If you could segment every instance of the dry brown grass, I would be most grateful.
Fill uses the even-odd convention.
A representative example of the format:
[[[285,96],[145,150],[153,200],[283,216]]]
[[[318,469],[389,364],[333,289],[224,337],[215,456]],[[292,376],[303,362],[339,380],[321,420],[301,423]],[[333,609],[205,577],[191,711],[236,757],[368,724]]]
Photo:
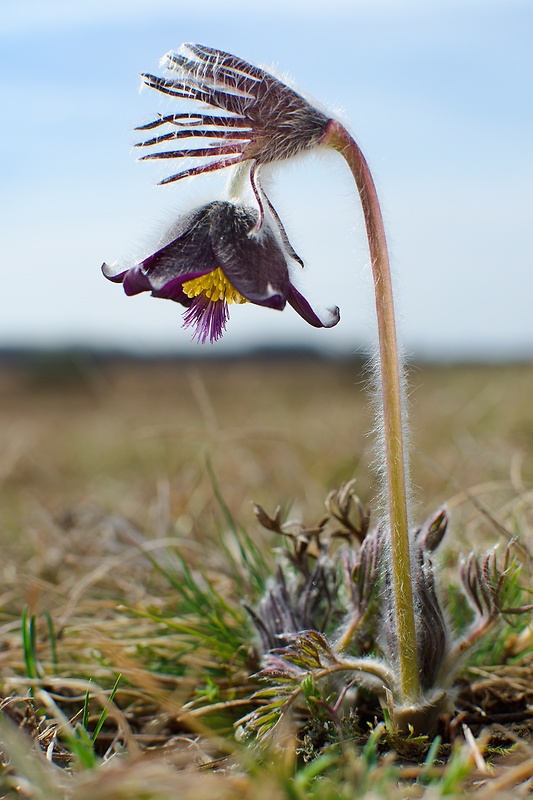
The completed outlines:
[[[138,657],[139,644],[150,636],[151,658],[158,647],[165,658],[181,644],[165,633],[160,642],[154,625],[116,613],[119,605],[163,608],[167,601],[148,561],[139,553],[139,544],[163,551],[167,536],[177,536],[191,565],[203,564],[217,577],[219,590],[231,597],[234,591],[219,566],[214,518],[220,514],[205,464],[210,460],[224,498],[233,515],[269,550],[273,541],[253,520],[252,500],[271,510],[279,503],[312,524],[322,515],[326,492],[355,476],[360,497],[371,501],[377,490],[373,472],[372,409],[360,363],[327,361],[307,354],[301,358],[222,361],[97,362],[87,356],[4,366],[0,371],[0,528],[3,580],[0,655],[5,694],[17,695],[25,669],[20,637],[20,611],[26,603],[43,625],[42,610],[50,611],[61,639],[58,666],[58,697],[73,696],[72,709],[79,710],[83,690],[72,680],[91,678],[107,687],[119,669],[130,683],[121,702],[137,709],[135,719],[123,723],[142,750],[131,747],[128,775],[86,773],[75,778],[45,774],[58,798],[70,796],[63,784],[76,781],[74,797],[138,797],[127,783],[153,782],[153,797],[170,797],[176,789],[176,765],[190,759],[191,735],[203,737],[204,719],[180,717],[182,706],[190,697],[191,684],[176,676],[153,673]],[[530,547],[533,470],[533,419],[529,402],[533,365],[415,368],[411,369],[412,472],[421,519],[447,501],[452,513],[451,552],[519,533],[524,546]],[[268,791],[227,763],[216,796],[285,797],[283,764]],[[180,776],[180,797],[199,797],[197,772]],[[162,760],[140,758],[147,744],[165,748]],[[46,643],[39,652],[49,676],[53,672],[52,655]],[[220,756],[199,743],[200,761]],[[192,734],[181,742],[176,718]],[[212,777],[203,776],[202,791],[209,797]],[[23,703],[11,713],[19,721],[24,712]]]
[[[308,356],[298,359],[221,362],[183,361],[99,364],[85,357],[72,362],[34,365],[0,370],[0,492],[3,546],[20,545],[30,534],[36,538],[46,521],[81,505],[116,513],[163,534],[171,523],[180,532],[200,536],[211,528],[211,492],[205,469],[206,456],[210,457],[223,494],[234,515],[245,525],[252,521],[251,500],[270,508],[279,502],[312,519],[321,513],[324,494],[344,481],[357,477],[360,496],[370,500],[376,493],[372,466],[374,447],[371,435],[373,413],[359,363],[334,362]],[[471,489],[496,510],[503,499],[531,485],[533,424],[529,400],[533,377],[533,365],[411,369],[412,475],[421,516],[447,499],[454,508]]]

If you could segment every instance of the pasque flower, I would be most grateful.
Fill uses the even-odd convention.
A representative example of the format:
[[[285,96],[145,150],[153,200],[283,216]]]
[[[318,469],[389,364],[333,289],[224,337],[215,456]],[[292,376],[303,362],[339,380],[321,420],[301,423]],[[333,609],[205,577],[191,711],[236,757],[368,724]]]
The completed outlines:
[[[176,150],[157,149],[142,158],[147,159],[203,159],[200,165],[183,169],[160,182],[166,184],[186,177],[241,164],[249,176],[257,208],[220,201],[211,203],[178,220],[160,249],[130,269],[114,274],[111,267],[103,265],[104,275],[115,282],[122,282],[127,295],[150,290],[154,296],[172,299],[186,306],[184,326],[193,326],[195,338],[202,343],[217,341],[225,329],[231,303],[249,302],[281,310],[289,303],[308,323],[316,327],[332,327],[339,320],[339,310],[334,309],[326,320],[321,320],[290,280],[289,267],[292,261],[304,265],[292,247],[277,213],[260,186],[257,172],[261,165],[289,158],[318,144],[328,124],[328,118],[292,89],[265,71],[227,53],[192,43],[165,57],[168,79],[143,74],[146,84],[165,94],[194,103],[190,109],[164,116],[139,128],[143,130],[162,128],[163,132],[138,144],[145,149],[176,141]]]
[[[179,219],[156,251],[128,270],[116,271],[104,264],[104,276],[123,285],[128,296],[145,291],[183,304],[185,322],[199,342],[216,341],[225,329],[231,303],[249,302],[280,310],[288,303],[311,325],[329,328],[340,319],[336,308],[324,322],[292,283],[289,268],[302,264],[260,182],[260,169],[320,146],[334,149],[346,160],[359,194],[366,228],[376,304],[378,343],[375,365],[382,448],[381,470],[386,508],[376,532],[368,535],[368,515],[362,510],[359,528],[351,525],[346,491],[327,510],[345,526],[348,536],[363,542],[359,550],[342,556],[343,583],[337,593],[331,560],[321,560],[311,572],[299,542],[293,564],[301,569],[295,580],[279,571],[256,610],[250,610],[267,660],[260,677],[280,681],[280,700],[269,686],[263,698],[272,701],[260,706],[260,730],[281,710],[289,708],[296,696],[292,680],[299,681],[298,694],[309,688],[307,677],[324,682],[330,675],[352,675],[333,708],[335,715],[354,680],[364,680],[386,702],[392,722],[402,731],[432,732],[442,711],[451,709],[450,686],[464,652],[505,613],[521,613],[526,607],[508,607],[504,597],[517,579],[507,553],[502,573],[491,553],[479,561],[473,554],[463,566],[462,577],[476,617],[470,628],[457,640],[440,605],[431,554],[444,536],[448,517],[442,509],[421,528],[410,530],[408,454],[404,435],[405,425],[403,364],[397,338],[392,281],[385,230],[375,183],[361,148],[339,121],[329,117],[273,75],[223,51],[194,44],[166,56],[167,76],[142,75],[147,86],[181,101],[180,110],[139,127],[148,137],[136,146],[150,152],[143,159],[177,160],[183,166],[161,183],[235,166],[228,201],[214,201]],[[353,656],[362,623],[378,603],[376,587],[381,591],[379,636],[374,639],[382,657]],[[349,602],[329,642],[321,628],[336,627],[335,600]],[[242,204],[243,179],[248,178],[256,201],[254,207]],[[285,534],[276,514],[266,526]],[[321,522],[313,534],[317,538],[326,524]]]
[[[185,306],[184,326],[194,328],[194,337],[201,343],[217,341],[225,330],[230,304],[250,302],[282,311],[287,302],[313,327],[331,327],[339,321],[339,309],[331,311],[328,319],[322,321],[290,280],[289,267],[290,260],[298,260],[278,220],[266,221],[259,232],[255,232],[258,214],[256,209],[224,201],[214,201],[179,219],[169,232],[162,247],[133,267],[116,273],[111,266],[103,264],[103,274],[112,281],[122,283],[127,296],[149,291],[156,297],[171,299]]]

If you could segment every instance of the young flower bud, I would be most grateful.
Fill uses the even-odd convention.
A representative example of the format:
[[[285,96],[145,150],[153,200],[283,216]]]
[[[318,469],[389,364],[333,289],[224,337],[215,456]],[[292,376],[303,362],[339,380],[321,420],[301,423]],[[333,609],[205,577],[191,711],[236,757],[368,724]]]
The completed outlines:
[[[171,52],[164,59],[169,76],[165,79],[149,74],[143,74],[144,83],[158,91],[183,100],[197,101],[216,110],[215,114],[196,109],[166,116],[138,128],[142,131],[165,127],[166,132],[140,143],[138,147],[150,147],[169,142],[177,142],[177,149],[152,152],[145,159],[205,158],[216,157],[215,161],[180,171],[160,182],[169,183],[188,176],[220,169],[247,161],[253,162],[253,167],[290,158],[319,144],[330,119],[298,93],[266,71],[228,53],[196,44],[185,44],[177,53]],[[194,140],[200,140],[199,146],[193,145]]]

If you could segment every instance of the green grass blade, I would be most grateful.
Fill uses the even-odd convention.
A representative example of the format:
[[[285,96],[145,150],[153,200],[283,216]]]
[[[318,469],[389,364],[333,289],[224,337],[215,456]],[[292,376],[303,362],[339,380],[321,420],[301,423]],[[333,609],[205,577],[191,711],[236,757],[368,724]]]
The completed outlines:
[[[85,695],[83,708],[82,713],[82,725],[87,732],[89,723],[89,710],[90,690],[88,687]],[[92,681],[89,679],[89,683]]]
[[[93,733],[91,739],[94,744],[103,726],[107,716],[108,711],[105,707],[102,711]],[[120,682],[122,678],[122,674],[118,674],[117,678],[109,696],[109,702],[112,703],[117,692]]]
[[[35,649],[35,619],[34,614],[30,616],[28,606],[25,606],[22,611],[21,626],[24,659],[27,676],[31,679],[37,678],[37,665]]]

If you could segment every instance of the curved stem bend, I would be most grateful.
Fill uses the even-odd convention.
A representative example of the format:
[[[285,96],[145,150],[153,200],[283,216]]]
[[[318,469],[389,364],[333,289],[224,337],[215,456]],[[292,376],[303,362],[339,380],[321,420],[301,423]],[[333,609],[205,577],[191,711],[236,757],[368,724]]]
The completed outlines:
[[[379,370],[382,394],[383,433],[390,536],[390,551],[400,677],[401,702],[414,702],[419,696],[419,683],[409,535],[407,506],[406,469],[403,428],[401,365],[397,340],[392,284],[387,245],[382,215],[374,182],[366,160],[360,148],[343,126],[335,120],[330,120],[321,143],[336,150],[343,156],[351,170],[360,196],[368,238],[375,294],[379,344]]]

